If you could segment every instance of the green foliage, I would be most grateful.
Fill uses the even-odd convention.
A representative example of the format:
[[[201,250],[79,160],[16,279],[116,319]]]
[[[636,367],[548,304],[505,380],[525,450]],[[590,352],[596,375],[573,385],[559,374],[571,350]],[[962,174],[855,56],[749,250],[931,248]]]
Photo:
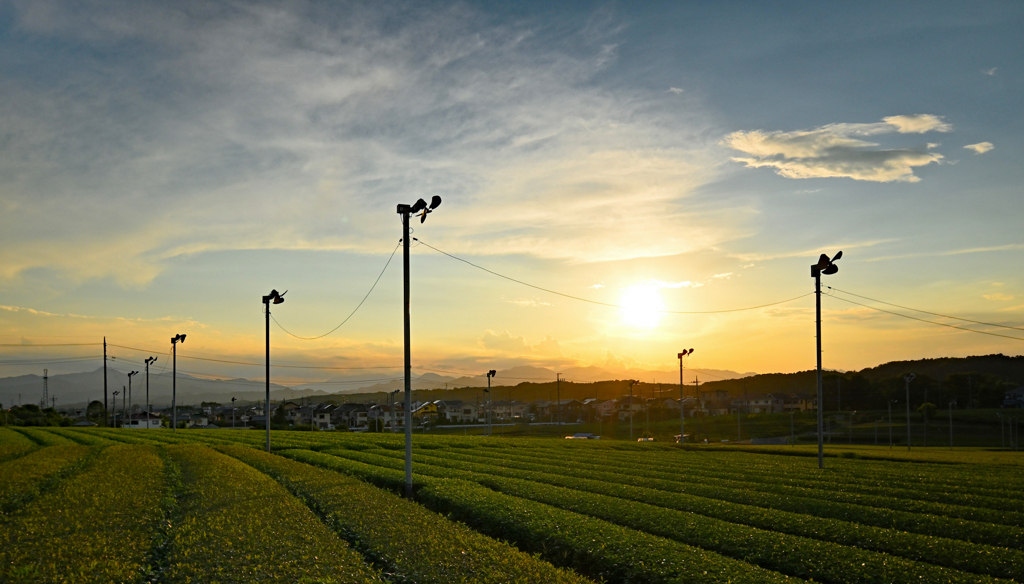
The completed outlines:
[[[385,569],[391,581],[442,584],[460,582],[586,582],[583,578],[556,569],[505,544],[479,534],[457,523],[453,523],[417,505],[355,479],[248,448],[237,447],[221,447],[221,450],[273,476],[313,507],[341,534]],[[402,550],[396,554],[395,542],[402,542]]]
[[[74,478],[60,483],[55,490],[31,502],[10,518],[0,535],[0,581],[26,583],[104,583],[137,581],[144,570],[151,539],[159,523],[163,476],[161,459],[149,448],[128,446],[115,446],[104,449],[89,465],[86,470]]]
[[[937,410],[937,406],[932,403],[924,403],[916,408],[916,411],[930,419],[934,419]]]
[[[236,460],[202,446],[167,446],[170,458],[180,465],[183,488],[178,500],[178,511],[170,537],[166,580],[170,582],[247,582],[258,581],[340,583],[345,582],[380,582],[379,577],[360,557],[312,514],[302,503],[269,477]]]
[[[83,446],[58,446],[38,450],[16,459],[0,464],[0,513],[8,514],[32,499],[57,480],[74,472],[85,459],[89,449]]]

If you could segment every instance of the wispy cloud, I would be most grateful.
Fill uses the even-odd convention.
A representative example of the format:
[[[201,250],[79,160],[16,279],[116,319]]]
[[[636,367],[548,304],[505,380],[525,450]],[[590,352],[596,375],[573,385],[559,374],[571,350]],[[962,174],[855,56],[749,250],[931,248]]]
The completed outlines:
[[[982,70],[982,74],[990,76],[994,76],[996,73],[997,69],[998,68],[994,67],[993,68],[987,69]]]
[[[977,154],[981,154],[985,153],[994,149],[994,145],[989,142],[980,142],[982,143],[973,144],[964,146],[965,149],[972,150]]]
[[[685,281],[673,282],[669,282],[652,279],[641,282],[641,284],[658,288],[670,289],[691,288],[695,288],[703,286],[704,284],[700,282]]]
[[[863,137],[894,133],[951,132],[953,127],[938,116],[927,114],[888,116],[879,123],[846,123],[832,124],[808,130],[791,132],[755,130],[734,132],[724,138],[724,145],[752,156],[732,158],[751,168],[774,168],[778,175],[796,179],[840,177],[879,182],[916,182],[920,180],[914,173],[914,168],[940,162],[943,158],[941,154],[911,149],[879,149],[879,143],[862,139]]]
[[[512,300],[504,300],[507,302],[518,306],[531,308],[535,307],[546,306],[552,306],[552,304],[547,302],[539,301],[531,299],[516,299]]]
[[[22,71],[35,70],[31,83],[10,79],[0,130],[13,138],[0,145],[0,174],[5,195],[0,220],[6,243],[0,251],[0,274],[8,278],[35,268],[57,270],[78,280],[109,276],[126,285],[143,285],[155,279],[168,257],[226,249],[305,249],[380,252],[390,248],[394,203],[440,193],[446,204],[432,219],[440,234],[434,238],[454,252],[521,253],[580,262],[667,255],[704,248],[736,236],[737,223],[693,220],[697,212],[670,205],[714,177],[714,154],[708,147],[706,116],[697,110],[667,118],[659,113],[660,95],[599,88],[592,80],[614,61],[620,40],[615,25],[586,21],[553,43],[527,21],[499,25],[465,5],[447,8],[367,3],[361,6],[287,4],[274,8],[250,3],[188,12],[162,2],[97,0],[75,3],[39,0],[13,13],[22,34],[76,49],[47,51],[45,68],[26,50]],[[681,221],[702,226],[683,235],[674,227]],[[516,209],[515,213],[480,213],[482,209]],[[139,48],[126,55],[124,42]]]
[[[987,300],[1000,301],[1007,301],[1011,300],[1015,297],[1007,294],[999,293],[995,293],[991,294],[986,294],[982,296]]]

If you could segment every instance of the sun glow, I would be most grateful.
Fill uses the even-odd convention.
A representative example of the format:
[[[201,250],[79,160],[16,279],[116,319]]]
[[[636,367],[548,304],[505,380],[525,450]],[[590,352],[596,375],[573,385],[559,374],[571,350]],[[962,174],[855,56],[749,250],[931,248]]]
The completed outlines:
[[[660,323],[664,306],[657,288],[647,285],[637,285],[626,289],[619,303],[623,306],[623,318],[624,322],[635,327],[653,329]]]

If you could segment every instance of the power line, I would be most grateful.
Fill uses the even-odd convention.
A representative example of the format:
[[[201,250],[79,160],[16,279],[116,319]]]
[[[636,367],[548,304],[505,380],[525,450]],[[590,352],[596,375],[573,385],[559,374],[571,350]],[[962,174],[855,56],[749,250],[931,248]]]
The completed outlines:
[[[357,370],[380,369],[400,369],[400,367],[394,366],[345,367],[311,366],[273,364],[277,368],[307,369],[328,370]],[[266,363],[254,362],[247,362],[223,359],[218,359],[192,356],[179,354],[179,358],[212,362],[263,367]],[[151,350],[108,343],[108,346],[148,353],[153,353],[157,352]]]
[[[448,253],[417,239],[423,245],[439,253],[501,278],[532,288],[578,301],[614,308],[628,308],[624,306],[597,301],[571,295],[534,285],[499,273],[483,267],[460,257]],[[809,292],[786,300],[755,306],[732,309],[705,311],[678,311],[658,310],[653,312],[668,314],[715,314],[736,312],[752,310],[783,304],[814,294],[814,292]]]
[[[931,315],[983,325],[1021,331],[1024,331],[1024,328],[1010,326],[973,320],[954,316],[917,309],[879,300],[828,286],[829,289],[845,294],[886,305]]]
[[[864,304],[833,295],[833,298],[841,301],[860,306],[873,310],[904,318],[935,325],[981,334],[1016,340],[1024,341],[1024,338],[1014,337],[986,331],[977,330],[949,324],[932,321],[890,311]]]
[[[385,265],[369,290],[352,312],[338,325],[326,333],[318,336],[308,337],[299,336],[285,329],[271,314],[271,318],[279,328],[290,336],[303,340],[315,340],[324,337],[333,333],[350,320],[363,304],[372,292],[383,275],[401,244],[401,241],[395,248],[389,257]]]
[[[33,344],[12,343],[8,344],[0,344],[0,347],[18,347],[22,348],[45,347],[77,346],[101,346],[103,343],[66,343],[44,344]]]

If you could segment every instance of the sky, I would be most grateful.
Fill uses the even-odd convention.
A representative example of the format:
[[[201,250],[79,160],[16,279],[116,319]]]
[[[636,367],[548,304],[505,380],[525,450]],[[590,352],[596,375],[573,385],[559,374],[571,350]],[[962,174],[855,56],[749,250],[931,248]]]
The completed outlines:
[[[823,366],[850,371],[894,360],[999,353],[1018,355],[1024,347],[1021,166],[1024,6],[1018,2],[867,2],[849,6],[811,2],[195,2],[14,0],[0,8],[0,376],[94,369],[105,335],[120,366],[134,368],[150,353],[166,368],[172,335],[187,334],[180,355],[259,364],[265,355],[262,295],[288,290],[270,325],[274,363],[337,368],[278,370],[274,381],[297,383],[402,366],[403,342],[401,225],[395,206],[438,195],[444,201],[422,224],[414,217],[411,253],[413,369],[468,374],[517,366],[672,370],[682,349],[695,348],[686,366],[747,372],[795,372],[816,366],[814,284],[809,268],[821,254],[844,253],[822,296]],[[209,376],[263,378],[259,366],[192,360],[188,370]],[[874,308],[993,334],[982,334],[900,317]]]

